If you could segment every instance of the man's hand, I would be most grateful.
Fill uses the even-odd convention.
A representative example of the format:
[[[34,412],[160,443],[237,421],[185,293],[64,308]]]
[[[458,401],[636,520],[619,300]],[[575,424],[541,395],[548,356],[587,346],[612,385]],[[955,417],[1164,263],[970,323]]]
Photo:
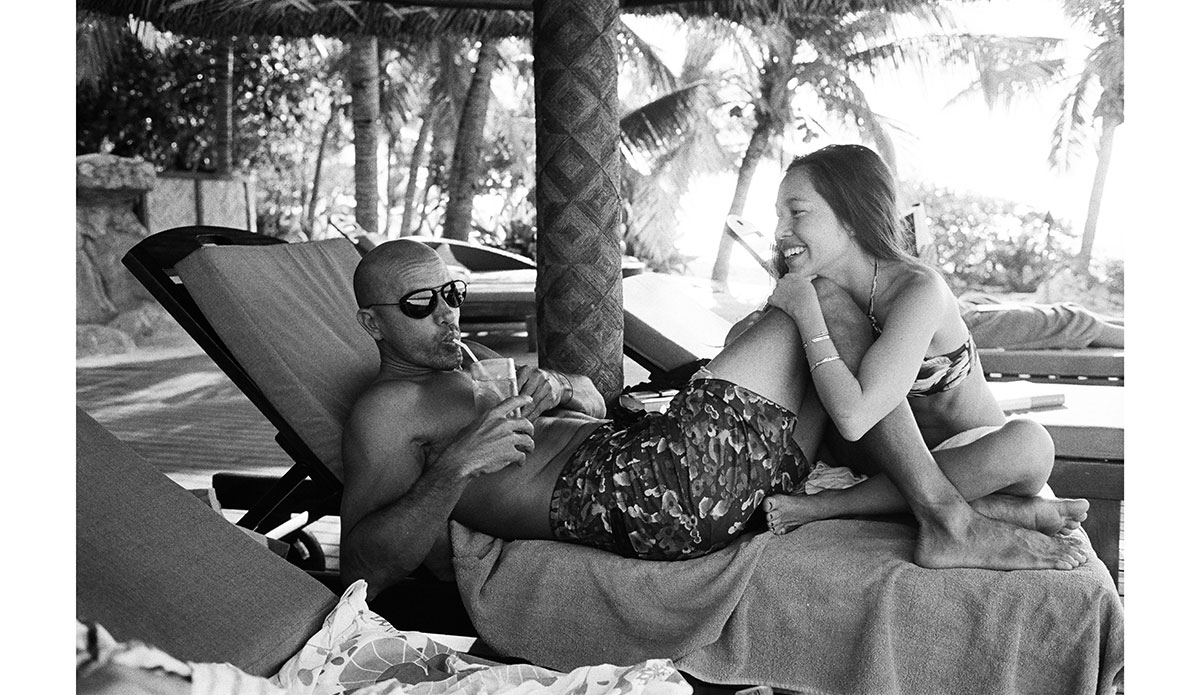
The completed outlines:
[[[539,369],[528,365],[523,365],[517,369],[518,390],[520,394],[529,396],[532,400],[532,404],[529,409],[523,411],[524,415],[532,420],[545,411],[563,404],[569,393],[570,385],[565,376],[553,371]]]
[[[515,463],[523,464],[527,453],[534,449],[533,426],[528,417],[515,413],[519,408],[523,414],[531,407],[532,399],[524,395],[517,395],[503,401],[480,415],[439,449],[434,445],[428,459],[432,467],[459,480],[475,478],[483,474],[495,472]]]

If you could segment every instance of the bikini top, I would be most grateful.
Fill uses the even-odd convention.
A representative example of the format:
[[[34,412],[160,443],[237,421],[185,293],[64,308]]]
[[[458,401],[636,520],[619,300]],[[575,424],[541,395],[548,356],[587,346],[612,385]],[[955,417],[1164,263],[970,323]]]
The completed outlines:
[[[961,383],[971,371],[975,360],[976,347],[972,337],[969,333],[967,341],[957,348],[945,354],[924,358],[916,377],[914,384],[908,393],[908,397],[925,397],[937,394],[953,388]],[[876,260],[867,314],[876,337],[883,332],[873,313],[874,299],[877,283],[878,260]]]

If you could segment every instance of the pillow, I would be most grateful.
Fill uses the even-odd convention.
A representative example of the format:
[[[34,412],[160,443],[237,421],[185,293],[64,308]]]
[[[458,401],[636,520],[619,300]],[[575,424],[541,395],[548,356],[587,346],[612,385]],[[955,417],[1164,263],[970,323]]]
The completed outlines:
[[[287,695],[266,679],[248,674],[229,664],[185,663],[155,647],[136,641],[118,642],[101,626],[92,622],[82,622],[77,619],[77,678],[76,693],[83,695]]]
[[[229,664],[185,663],[151,646],[134,641],[118,643],[98,624],[77,623],[77,693],[124,695],[340,695],[347,692],[357,695],[548,695],[691,695],[691,688],[668,659],[656,659],[629,666],[600,665],[580,667],[566,674],[526,664],[498,664],[454,651],[423,633],[399,631],[366,607],[366,582],[360,580],[347,589],[320,629],[270,680],[251,675]]]
[[[354,691],[358,695],[460,695],[516,693],[536,691],[545,695],[585,692],[594,695],[607,692],[634,695],[687,695],[692,690],[669,660],[652,660],[626,667],[608,665],[583,667],[566,674],[526,664],[508,665],[489,662],[459,653],[423,633],[400,631],[366,607],[367,582],[360,580],[349,586],[319,631],[281,669],[270,681],[292,695],[337,695]]]

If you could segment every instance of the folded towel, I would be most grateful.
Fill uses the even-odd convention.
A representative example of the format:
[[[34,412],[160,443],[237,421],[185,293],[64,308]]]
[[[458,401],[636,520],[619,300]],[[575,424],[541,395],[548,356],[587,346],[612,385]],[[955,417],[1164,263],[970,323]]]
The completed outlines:
[[[549,541],[503,541],[451,524],[459,589],[480,636],[498,651],[560,670],[594,662],[631,663],[650,658],[671,658],[680,669],[712,683],[768,685],[808,693],[1109,693],[1123,668],[1123,607],[1109,573],[1093,554],[1088,564],[1071,571],[928,570],[911,563],[916,530],[901,522],[832,520],[808,524],[782,536],[762,534],[745,537],[709,556],[677,563],[631,560],[591,548]]]

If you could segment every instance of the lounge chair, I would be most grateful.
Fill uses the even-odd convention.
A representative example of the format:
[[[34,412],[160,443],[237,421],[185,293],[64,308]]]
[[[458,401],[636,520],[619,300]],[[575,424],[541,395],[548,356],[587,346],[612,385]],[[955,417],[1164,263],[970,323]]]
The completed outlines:
[[[1074,349],[1024,349],[980,348],[978,352],[981,363],[990,380],[1004,380],[1021,379],[1048,383],[1075,382],[1092,385],[1124,385],[1124,349],[1091,347]]]
[[[989,380],[1022,380],[1049,383],[1075,382],[1093,385],[1124,385],[1124,350],[1111,348],[1081,347],[1068,348],[1016,347],[989,346],[978,348],[981,364]],[[915,255],[927,262],[935,263],[935,240],[928,226],[923,203],[914,204],[904,219],[909,245]],[[977,306],[971,304],[961,307],[965,313],[973,309],[984,312],[977,318],[983,322],[995,322],[995,318],[988,318],[989,311],[986,303]],[[1009,335],[1012,329],[1001,330],[999,325],[988,324],[988,332]],[[1056,330],[1066,330],[1066,325],[1060,322]],[[1027,306],[1026,311],[1033,311],[1032,306]],[[1029,339],[1028,335],[1022,335],[1022,339]]]
[[[439,680],[436,691],[450,693],[539,691],[564,693],[566,684],[587,681],[590,693],[629,693],[628,682],[648,681],[646,692],[676,694],[688,691],[681,674],[662,661],[620,666],[589,666],[586,671],[565,675],[529,665],[497,663],[478,639],[438,633],[411,632],[408,621],[386,626],[364,609],[365,582],[357,584],[341,597],[258,543],[159,472],[80,409],[76,413],[76,616],[89,633],[78,641],[77,692],[261,693],[273,683],[262,680],[279,674],[275,683],[289,692],[332,692],[379,683],[396,693],[401,685],[427,687]]]
[[[974,683],[999,683],[997,691],[1022,690],[1040,683],[1064,692],[1108,690],[1121,668],[1123,616],[1115,585],[1095,560],[1072,572],[1003,573],[965,570],[931,572],[911,565],[913,529],[902,523],[842,520],[814,524],[782,537],[758,534],[702,561],[655,563],[636,562],[581,546],[543,541],[502,542],[453,524],[459,594],[480,637],[501,653],[559,669],[598,660],[624,664],[640,654],[676,657],[681,669],[710,682],[762,682],[800,690],[960,690]],[[358,253],[348,241],[340,240],[250,247],[203,246],[172,265],[181,284],[171,286],[189,296],[206,329],[215,335],[290,431],[335,479],[339,468],[340,423],[353,393],[375,369],[374,347],[353,321],[353,300],[347,283]],[[1048,664],[1044,644],[1030,645],[993,611],[1001,610],[1056,644]],[[1053,617],[1033,609],[1050,604],[1059,607]],[[471,631],[430,627],[418,629],[471,635]],[[929,669],[931,652],[943,666]],[[420,583],[409,587],[420,597]]]
[[[75,553],[77,616],[98,622],[120,640],[136,639],[151,643],[178,658],[196,662],[228,662],[249,673],[262,676],[275,672],[317,629],[338,598],[327,587],[269,551],[156,470],[84,412],[77,410],[76,547]]]

